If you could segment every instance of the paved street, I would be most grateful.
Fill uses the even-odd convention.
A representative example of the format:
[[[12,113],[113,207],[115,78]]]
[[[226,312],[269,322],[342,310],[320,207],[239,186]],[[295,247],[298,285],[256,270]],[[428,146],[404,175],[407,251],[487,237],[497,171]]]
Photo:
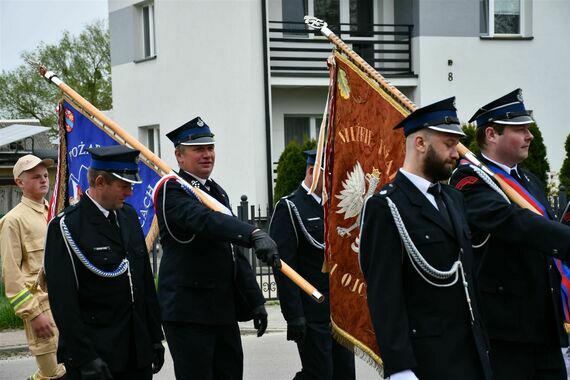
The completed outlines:
[[[300,364],[294,343],[285,341],[285,332],[269,333],[260,338],[253,335],[242,336],[244,348],[244,380],[287,380],[292,378],[296,370],[300,368]],[[0,360],[0,380],[23,380],[30,376],[35,367],[34,359],[28,356],[23,357],[19,356]],[[357,358],[356,362],[357,370],[357,379],[364,380],[380,379],[376,372],[363,361]],[[172,362],[169,354],[167,352],[165,365],[161,371],[154,379],[161,380],[174,380],[174,374]]]

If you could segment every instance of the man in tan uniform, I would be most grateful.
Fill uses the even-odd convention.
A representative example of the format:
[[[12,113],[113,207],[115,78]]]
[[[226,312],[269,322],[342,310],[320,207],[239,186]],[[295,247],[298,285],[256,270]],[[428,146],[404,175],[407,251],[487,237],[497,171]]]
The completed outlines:
[[[38,283],[38,275],[43,266],[45,237],[47,229],[47,203],[44,197],[48,193],[49,187],[48,167],[52,166],[54,162],[50,159],[41,159],[32,155],[27,155],[20,158],[14,166],[14,180],[23,193],[21,202],[0,220],[0,250],[2,258],[2,270],[6,295],[17,316],[23,320],[30,351],[36,359],[39,370],[30,378],[34,380],[57,379],[62,377],[67,373],[63,364],[58,364],[56,355],[58,338],[58,332],[52,317],[48,300],[47,289]]]

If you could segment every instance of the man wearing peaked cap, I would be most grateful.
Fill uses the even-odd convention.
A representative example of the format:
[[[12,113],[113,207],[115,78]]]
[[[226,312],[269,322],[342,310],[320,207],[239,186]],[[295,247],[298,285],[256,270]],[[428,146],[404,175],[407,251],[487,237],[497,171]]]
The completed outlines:
[[[138,157],[140,152],[123,145],[116,145],[113,146],[87,149],[91,154],[91,162],[90,167],[91,169],[104,171],[109,173],[115,177],[129,183],[136,184],[142,183],[139,176],[138,169]]]
[[[58,331],[54,323],[48,299],[47,289],[42,280],[42,265],[44,257],[44,246],[47,227],[48,202],[44,199],[49,190],[49,179],[48,168],[54,165],[53,160],[40,158],[30,154],[19,158],[13,169],[15,183],[22,192],[21,202],[0,219],[0,254],[2,261],[2,271],[6,295],[16,315],[22,319],[30,352],[35,358],[38,369],[31,378],[39,380],[62,378],[66,371],[64,365],[57,362]]]
[[[395,126],[394,129],[403,128],[406,137],[415,132],[425,128],[440,132],[454,135],[465,136],[460,126],[460,122],[457,116],[455,104],[455,97],[451,97],[424,107],[417,109]]]
[[[45,267],[50,301],[55,321],[60,331],[60,352],[64,358],[70,379],[149,379],[162,368],[164,360],[163,334],[160,324],[159,307],[145,241],[136,211],[124,200],[132,194],[132,185],[141,183],[138,173],[138,151],[124,146],[90,148],[91,162],[88,174],[89,187],[77,204],[68,208],[49,223],[46,241]]]
[[[332,380],[337,379],[350,380],[355,378],[354,354],[335,341],[331,335],[329,293],[329,275],[322,272],[324,256],[324,213],[321,201],[322,185],[322,174],[319,178],[314,193],[308,193],[312,185],[316,158],[316,149],[303,152],[307,155],[306,176],[295,191],[282,199],[276,204],[269,228],[269,233],[277,244],[280,254],[300,275],[318,288],[325,297],[324,303],[316,303],[287,278],[280,273],[275,273],[281,310],[287,322],[287,339],[297,343],[302,369],[294,376],[295,380],[310,379]]]
[[[450,186],[439,182],[448,179],[458,158],[457,145],[462,134],[452,97],[416,110],[395,127],[403,128],[406,139],[406,153],[404,163],[393,182],[384,186],[381,191],[366,200],[362,213],[360,244],[360,264],[367,283],[367,300],[371,318],[384,367],[384,375],[393,380],[413,379],[467,379],[478,380],[491,378],[487,340],[477,306],[473,277],[473,260],[470,236],[461,194]]]
[[[265,301],[248,260],[241,251],[234,246],[253,247],[260,259],[278,268],[280,264],[275,243],[266,233],[231,216],[211,210],[200,202],[184,184],[174,180],[170,180],[156,190],[156,205],[163,253],[159,273],[159,299],[163,324],[173,361],[177,379],[241,379],[243,375],[243,353],[238,321],[253,320],[258,336],[263,335],[267,326],[267,315],[264,305]],[[210,177],[215,163],[215,145],[214,136],[209,127],[201,118],[197,117],[166,135],[174,143],[176,159],[180,168],[179,175],[190,185],[198,188],[230,209],[230,202],[224,189]]]
[[[449,182],[463,192],[470,226],[473,236],[474,250],[478,276],[477,281],[482,313],[491,343],[491,361],[495,379],[566,379],[566,370],[559,346],[568,344],[563,327],[563,305],[561,301],[560,286],[561,278],[554,259],[568,261],[570,257],[570,228],[557,222],[544,191],[544,186],[536,176],[518,165],[527,157],[533,136],[528,127],[534,121],[525,107],[521,90],[517,89],[479,109],[470,120],[477,122],[476,138],[481,151],[477,158],[497,175],[507,181],[514,190],[530,201],[544,216],[539,215],[506,201],[503,195],[498,192],[496,182],[484,173],[467,164],[460,165]]]

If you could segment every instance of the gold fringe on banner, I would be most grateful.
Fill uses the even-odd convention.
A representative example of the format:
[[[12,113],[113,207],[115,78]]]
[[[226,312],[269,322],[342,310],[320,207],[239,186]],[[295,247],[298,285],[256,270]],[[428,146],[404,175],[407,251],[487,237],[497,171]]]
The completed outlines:
[[[347,332],[342,329],[331,319],[332,333],[333,338],[339,343],[371,366],[383,377],[383,370],[381,358],[369,348],[361,343]]]

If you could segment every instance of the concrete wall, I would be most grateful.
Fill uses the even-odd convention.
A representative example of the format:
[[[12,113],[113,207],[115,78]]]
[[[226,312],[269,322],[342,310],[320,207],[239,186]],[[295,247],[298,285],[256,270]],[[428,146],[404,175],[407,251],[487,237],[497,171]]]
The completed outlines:
[[[523,95],[527,109],[532,109],[547,146],[548,157],[552,170],[559,171],[564,157],[564,141],[569,133],[568,118],[570,79],[567,74],[570,63],[570,46],[566,40],[570,33],[570,4],[562,0],[543,0],[534,2],[532,8],[533,40],[484,40],[477,37],[458,37],[422,36],[414,39],[413,44],[416,52],[414,69],[419,76],[419,85],[416,94],[416,104],[425,105],[449,96],[456,96],[460,119],[467,120],[481,106],[519,87],[523,89]],[[453,81],[448,80],[449,73],[453,73]],[[453,60],[453,65],[448,67],[448,59]]]
[[[217,0],[155,1],[156,59],[138,63],[126,59],[121,46],[138,38],[124,34],[139,32],[133,28],[125,27],[133,10],[133,2],[109,0],[111,39],[118,42],[112,52],[112,67],[114,112],[115,120],[136,137],[140,126],[160,125],[162,157],[171,167],[176,167],[172,145],[165,134],[198,115],[202,117],[216,135],[216,166],[212,176],[228,191],[234,207],[238,204],[240,195],[247,194],[250,200],[263,205],[267,204],[265,124],[262,44],[261,29],[262,25],[260,0],[221,1]]]

